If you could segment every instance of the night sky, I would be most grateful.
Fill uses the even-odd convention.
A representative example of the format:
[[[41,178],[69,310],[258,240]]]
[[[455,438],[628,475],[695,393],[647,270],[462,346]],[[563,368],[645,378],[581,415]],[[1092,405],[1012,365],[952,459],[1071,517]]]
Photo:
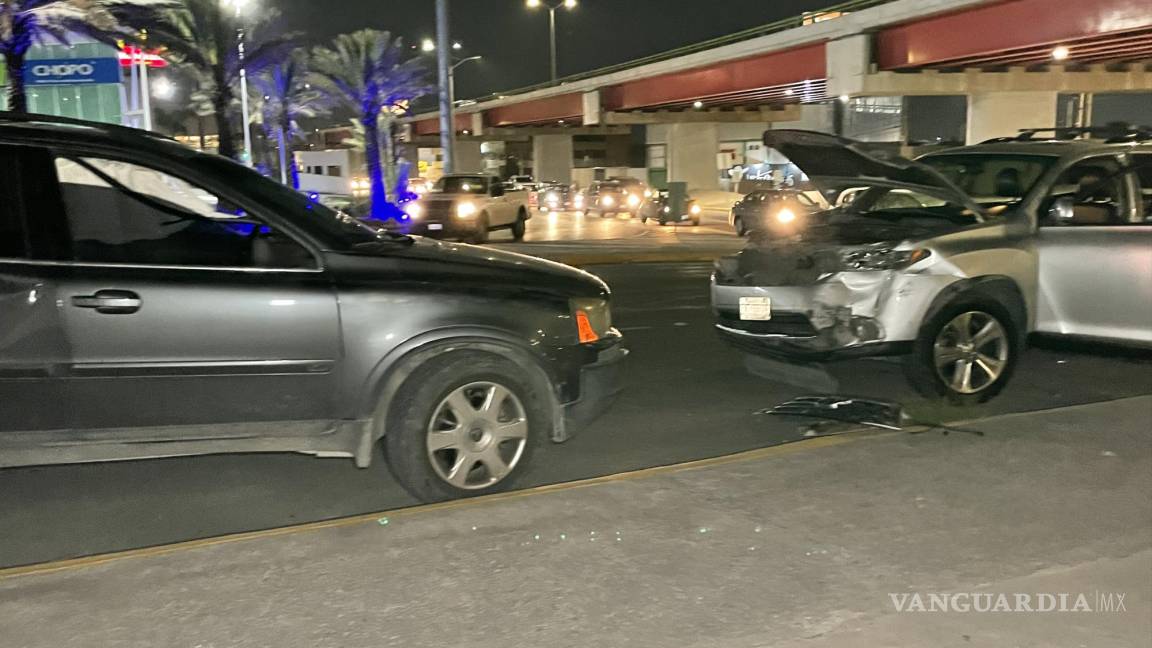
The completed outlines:
[[[582,0],[576,11],[558,10],[559,72],[563,76],[634,59],[835,4],[837,0]],[[523,0],[451,0],[453,38],[465,44],[465,55],[483,55],[485,60],[460,69],[457,79],[457,96],[462,99],[547,81],[549,73],[547,10],[527,10]],[[414,43],[434,35],[434,0],[258,0],[282,9],[287,29],[303,31],[308,42],[321,43],[338,33],[365,28],[389,30]]]

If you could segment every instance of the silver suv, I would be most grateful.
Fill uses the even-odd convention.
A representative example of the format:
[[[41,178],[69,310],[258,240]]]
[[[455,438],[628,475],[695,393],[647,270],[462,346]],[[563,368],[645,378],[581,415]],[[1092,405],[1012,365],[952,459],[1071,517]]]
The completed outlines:
[[[904,354],[908,378],[922,393],[973,403],[995,396],[1009,379],[1029,333],[1054,334],[1152,346],[1152,146],[1148,132],[1114,133],[1110,140],[1066,136],[1092,134],[1062,132],[1052,139],[1041,139],[1037,133],[931,154],[916,162],[867,151],[862,144],[823,133],[783,130],[766,132],[763,140],[802,168],[837,209],[778,219],[740,255],[719,260],[713,277],[712,300],[720,335],[748,352],[788,358],[822,360],[875,355]],[[850,192],[851,201],[839,201],[837,196]]]

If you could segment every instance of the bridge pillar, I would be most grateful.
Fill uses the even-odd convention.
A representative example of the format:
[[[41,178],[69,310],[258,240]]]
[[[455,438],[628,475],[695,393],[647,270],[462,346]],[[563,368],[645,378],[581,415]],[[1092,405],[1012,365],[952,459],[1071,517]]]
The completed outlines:
[[[967,144],[976,144],[992,138],[1014,136],[1018,134],[1020,129],[1029,128],[1049,128],[1057,126],[1057,92],[1023,91],[977,93],[969,96]]]
[[[719,131],[717,123],[675,123],[669,125],[667,133],[667,150],[668,180],[686,182],[689,189],[710,190],[718,189],[720,185],[717,157],[719,149]]]
[[[462,139],[456,141],[455,148],[455,165],[454,170],[458,173],[478,173],[484,171],[484,164],[481,149],[481,141],[473,139]]]
[[[566,183],[572,183],[572,175],[574,152],[573,137],[569,135],[534,135],[533,140],[533,166],[535,179],[539,181],[545,180]]]

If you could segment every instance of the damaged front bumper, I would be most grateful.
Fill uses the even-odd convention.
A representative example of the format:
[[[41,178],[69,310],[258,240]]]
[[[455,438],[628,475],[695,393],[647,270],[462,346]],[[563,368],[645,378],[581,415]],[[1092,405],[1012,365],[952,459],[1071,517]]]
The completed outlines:
[[[819,361],[904,353],[909,351],[926,313],[937,295],[958,277],[929,273],[910,273],[902,270],[848,271],[824,273],[786,285],[771,285],[770,278],[759,277],[761,285],[749,285],[756,277],[734,279],[718,270],[712,286],[712,303],[717,320],[716,327],[721,336],[741,350],[767,356]],[[769,298],[770,302],[770,319],[747,320],[741,318],[741,297]]]

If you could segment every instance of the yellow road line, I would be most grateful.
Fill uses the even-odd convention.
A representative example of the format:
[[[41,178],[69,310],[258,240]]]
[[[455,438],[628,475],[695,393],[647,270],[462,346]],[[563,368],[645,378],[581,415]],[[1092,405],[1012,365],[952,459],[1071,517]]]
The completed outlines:
[[[358,515],[339,519],[257,531],[247,532],[144,548],[12,568],[0,569],[0,580],[88,568],[129,559],[154,557],[203,548],[315,531],[373,523],[386,516],[391,519],[427,513],[482,505],[544,494],[590,487],[614,482],[634,480],[660,475],[787,455],[809,450],[842,445],[864,437],[855,435],[840,435],[815,438],[713,458],[631,471],[570,482],[540,486],[513,492],[496,494],[482,497],[415,506],[401,509]],[[887,436],[886,434],[872,434],[865,437]]]

